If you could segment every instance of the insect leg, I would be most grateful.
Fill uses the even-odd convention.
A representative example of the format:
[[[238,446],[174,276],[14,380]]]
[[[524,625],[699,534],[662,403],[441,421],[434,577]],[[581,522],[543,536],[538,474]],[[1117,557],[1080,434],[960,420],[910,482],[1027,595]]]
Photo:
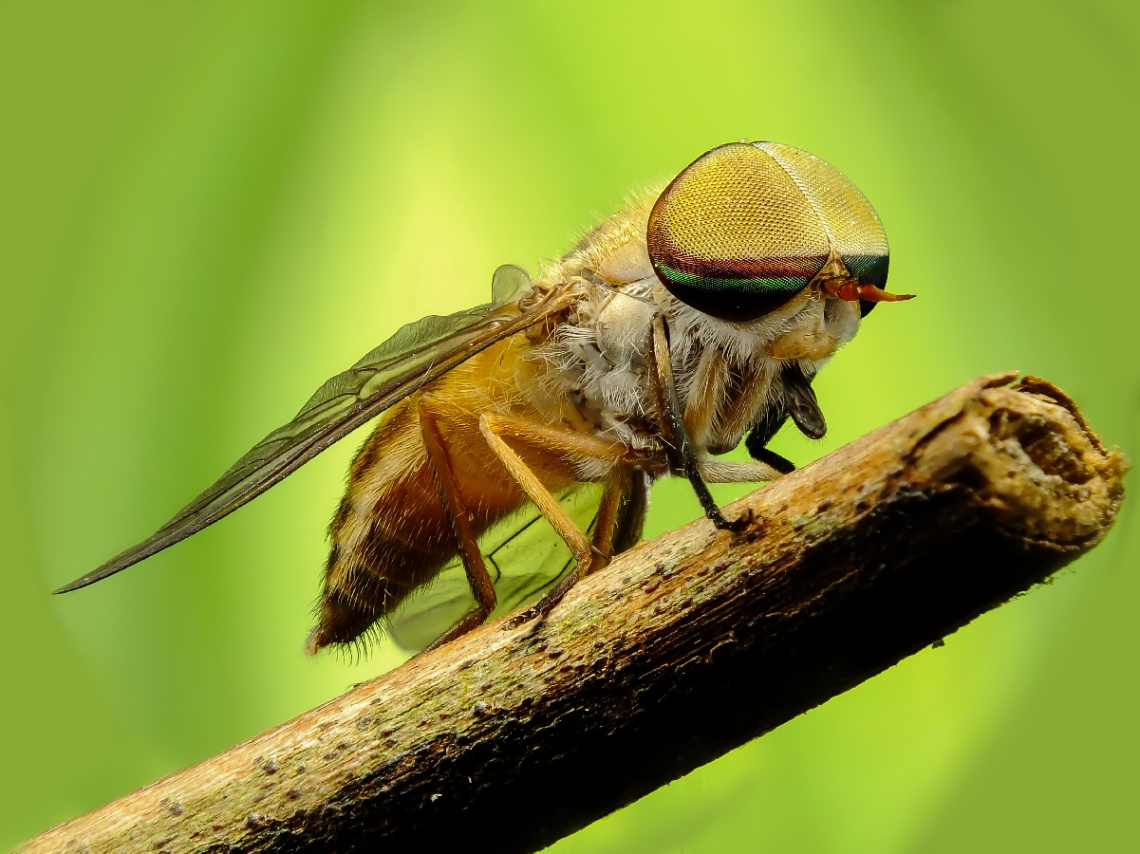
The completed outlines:
[[[797,469],[795,464],[786,458],[767,448],[761,448],[754,451],[749,447],[750,455],[758,462],[762,463],[777,471],[781,474],[789,474]],[[723,481],[711,481],[714,482],[725,482]]]
[[[749,483],[774,480],[786,473],[781,468],[759,459],[754,461],[704,460],[700,462],[700,472],[707,483]]]
[[[624,446],[588,436],[487,411],[480,418],[479,429],[489,448],[570,548],[576,564],[541,600],[513,620],[514,625],[549,611],[584,575],[603,564],[618,532],[624,492],[628,489],[621,481],[631,476]],[[604,463],[609,473],[603,478],[607,483],[595,539],[592,543],[577,526],[517,450],[507,443],[504,436],[510,437],[529,451],[531,456],[575,459]],[[619,474],[614,474],[615,465]]]
[[[766,447],[788,418],[788,413],[782,405],[768,408],[757,423],[752,428],[745,440],[745,446],[750,456],[755,460],[767,464],[782,474],[787,474],[795,470],[795,464]]]
[[[743,517],[735,520],[728,520],[720,510],[702,477],[699,462],[683,418],[669,354],[668,330],[664,316],[657,314],[652,321],[649,349],[650,359],[650,375],[653,385],[661,429],[673,469],[687,477],[707,516],[717,528],[738,531],[747,524],[748,519]]]
[[[746,446],[750,454],[756,459],[755,451],[764,448],[775,436],[786,422],[789,416],[785,407],[781,404],[770,406],[763,411],[760,418],[752,427],[746,439]]]
[[[690,436],[697,445],[707,447],[712,429],[714,416],[725,393],[724,380],[728,373],[723,354],[718,348],[707,348],[701,354],[693,381],[693,390],[688,396],[684,410],[685,422]]]
[[[648,489],[653,476],[650,472],[665,473],[655,454],[642,452],[593,436],[500,413],[485,413],[491,430],[533,465],[565,466],[568,460],[578,462],[568,474],[583,482],[604,482],[606,486],[594,525],[595,533],[592,546],[596,558],[588,572],[595,571],[610,557],[630,548],[640,540],[648,505]]]
[[[439,429],[437,414],[431,410],[425,401],[421,401],[419,408],[421,430],[429,462],[433,471],[457,543],[458,549],[477,607],[468,613],[425,648],[425,652],[443,645],[484,623],[495,607],[497,599],[493,584],[471,526],[467,507],[459,491],[443,437]]]
[[[607,481],[601,504],[594,522],[594,535],[592,545],[595,554],[587,574],[593,573],[605,565],[609,559],[636,544],[641,536],[648,504],[648,478],[645,472],[638,469],[619,469],[612,479]]]
[[[634,469],[629,472],[629,482],[622,487],[623,491],[620,499],[617,518],[612,539],[611,557],[630,549],[640,541],[644,529],[648,508],[649,489],[653,476],[641,469]]]
[[[826,422],[809,379],[797,362],[790,362],[781,370],[780,381],[784,394],[780,404],[767,407],[761,417],[752,427],[745,441],[746,448],[753,459],[766,463],[786,474],[794,470],[796,465],[766,447],[790,416],[802,433],[810,438],[819,439],[826,433]]]

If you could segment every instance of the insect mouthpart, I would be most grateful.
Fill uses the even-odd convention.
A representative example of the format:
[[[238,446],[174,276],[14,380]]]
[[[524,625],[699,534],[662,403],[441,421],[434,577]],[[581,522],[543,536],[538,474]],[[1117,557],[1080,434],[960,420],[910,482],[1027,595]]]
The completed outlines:
[[[911,294],[894,294],[886,291],[871,283],[860,283],[858,279],[848,278],[844,279],[828,279],[821,283],[822,289],[830,296],[851,302],[860,301],[871,303],[907,301],[915,297]]]

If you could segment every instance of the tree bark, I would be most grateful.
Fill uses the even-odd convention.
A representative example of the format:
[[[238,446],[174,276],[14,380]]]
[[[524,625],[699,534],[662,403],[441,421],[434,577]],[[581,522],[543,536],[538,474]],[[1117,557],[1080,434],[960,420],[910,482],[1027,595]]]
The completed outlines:
[[[576,586],[546,618],[512,629],[495,622],[199,765],[175,774],[31,839],[22,851],[435,851],[531,851],[543,847],[865,680],[1037,583],[1100,542],[1116,519],[1127,462],[1119,451],[1105,448],[1067,397],[1044,381],[1029,378],[1011,388],[1012,374],[978,379],[747,497],[725,511],[729,517],[749,512],[753,522],[740,534],[717,531],[704,519],[643,544]]]

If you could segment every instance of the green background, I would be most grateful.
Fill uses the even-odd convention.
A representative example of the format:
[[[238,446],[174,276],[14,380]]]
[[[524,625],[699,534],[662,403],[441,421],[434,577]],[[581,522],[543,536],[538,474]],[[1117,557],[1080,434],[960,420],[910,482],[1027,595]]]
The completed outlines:
[[[714,145],[741,138],[775,139],[808,149],[843,169],[875,203],[893,243],[891,290],[919,294],[910,304],[880,307],[816,384],[832,430],[823,443],[781,434],[774,447],[802,464],[976,375],[1014,368],[1048,377],[1073,395],[1106,441],[1140,454],[1140,286],[1136,273],[1138,170],[1138,6],[1127,2],[829,2],[433,3],[143,0],[90,2],[0,2],[0,593],[0,848],[235,744],[392,666],[387,652],[359,663],[301,655],[326,546],[323,538],[356,436],[217,527],[97,587],[56,599],[47,592],[151,532],[261,436],[292,415],[313,389],[409,320],[483,302],[498,263],[538,264],[567,250],[581,230]],[[1140,757],[1137,503],[1101,548],[1055,580],[866,684],[555,846],[556,852],[1048,852],[1136,850]],[[700,514],[684,483],[656,489],[650,534]]]

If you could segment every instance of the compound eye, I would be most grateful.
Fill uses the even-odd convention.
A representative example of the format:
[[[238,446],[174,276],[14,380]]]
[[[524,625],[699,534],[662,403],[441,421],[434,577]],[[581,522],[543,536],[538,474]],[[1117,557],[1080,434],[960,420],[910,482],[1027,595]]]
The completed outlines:
[[[741,322],[756,319],[772,312],[801,292],[820,272],[834,251],[856,279],[884,287],[890,255],[884,229],[871,205],[854,184],[830,164],[802,150],[775,142],[730,143],[707,152],[679,174],[658,198],[648,219],[647,250],[658,276],[674,297],[703,312],[726,320]]]

